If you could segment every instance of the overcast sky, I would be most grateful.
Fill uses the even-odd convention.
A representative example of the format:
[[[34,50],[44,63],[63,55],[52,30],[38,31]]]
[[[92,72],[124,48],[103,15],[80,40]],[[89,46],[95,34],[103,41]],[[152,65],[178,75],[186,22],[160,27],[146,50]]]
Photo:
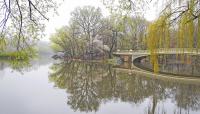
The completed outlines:
[[[86,5],[90,5],[96,7],[100,7],[104,16],[110,15],[107,9],[105,7],[101,1],[102,0],[64,0],[61,6],[59,6],[58,11],[59,15],[50,16],[50,20],[47,22],[46,23],[46,32],[45,30],[46,37],[42,40],[47,40],[48,42],[49,36],[53,33],[55,33],[55,30],[65,25],[68,25],[68,23],[71,17],[70,13],[77,7],[81,7]],[[144,16],[147,20],[151,21],[155,19],[157,14],[155,13],[157,12],[156,10],[157,8],[152,4],[150,4],[149,9],[143,14],[145,14]]]

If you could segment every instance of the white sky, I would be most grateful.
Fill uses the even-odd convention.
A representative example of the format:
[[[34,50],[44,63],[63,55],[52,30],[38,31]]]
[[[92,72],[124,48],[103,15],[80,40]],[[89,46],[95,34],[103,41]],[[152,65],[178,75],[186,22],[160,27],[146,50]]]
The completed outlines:
[[[103,14],[105,16],[109,15],[109,13],[107,9],[105,7],[101,1],[102,0],[64,0],[61,6],[59,6],[58,11],[59,15],[50,16],[50,20],[47,22],[46,23],[46,28],[45,33],[46,35],[44,39],[42,39],[48,41],[49,37],[52,33],[55,33],[55,30],[65,25],[68,25],[68,23],[71,17],[70,13],[77,7],[81,7],[86,5],[90,5],[96,7],[100,7]],[[156,8],[152,3],[149,7],[149,10],[146,11],[144,17],[149,21],[151,21],[155,19],[157,14]]]

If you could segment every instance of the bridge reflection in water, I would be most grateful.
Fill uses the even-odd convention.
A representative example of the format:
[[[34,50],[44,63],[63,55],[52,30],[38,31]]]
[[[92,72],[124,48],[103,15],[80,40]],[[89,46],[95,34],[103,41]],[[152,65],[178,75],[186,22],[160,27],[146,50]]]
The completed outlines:
[[[49,80],[54,83],[55,87],[67,90],[66,91],[69,95],[67,99],[67,105],[70,105],[73,110],[83,112],[90,112],[94,111],[97,112],[101,110],[100,106],[112,101],[119,102],[124,102],[132,104],[133,107],[140,105],[143,107],[137,109],[144,114],[174,114],[189,113],[194,114],[200,113],[200,83],[195,83],[187,81],[159,79],[155,78],[149,78],[146,74],[142,74],[138,72],[126,72],[131,67],[128,65],[124,65],[127,67],[125,68],[121,66],[115,67],[111,66],[113,65],[92,63],[70,62],[60,62],[62,63],[53,64],[50,69]],[[149,105],[144,105],[146,101]],[[120,69],[125,69],[124,72]]]
[[[120,70],[126,72],[136,72],[142,74],[144,74],[151,77],[156,76],[158,76],[154,78],[162,78],[169,79],[167,78],[174,79],[190,81],[195,81],[200,82],[200,69],[198,64],[200,64],[199,60],[200,50],[194,49],[180,49],[177,48],[173,49],[159,49],[155,52],[158,54],[158,59],[160,62],[160,58],[162,60],[160,64],[159,62],[160,72],[156,74],[154,74],[152,69],[153,69],[151,64],[139,65],[144,63],[140,61],[143,60],[147,61],[144,59],[149,57],[147,56],[150,56],[150,52],[146,50],[142,50],[132,51],[134,50],[126,51],[120,51],[114,52],[114,55],[121,58],[120,59],[125,62],[123,64],[116,66],[118,70]],[[166,63],[162,63],[163,61],[163,59],[167,59],[173,56],[175,57],[170,59],[175,59],[170,61],[171,63],[164,61]],[[192,62],[191,65],[185,65],[188,63],[183,63],[188,61],[187,58],[191,58],[190,62]],[[175,61],[178,56],[179,61]],[[170,72],[173,71],[177,71],[177,74],[173,72]],[[181,68],[185,67],[183,66],[187,66],[183,69],[179,69]],[[144,67],[145,65],[149,67]],[[191,74],[190,74],[187,72],[191,72]],[[195,57],[192,56],[197,56]],[[171,69],[171,71],[170,70],[168,69]],[[192,70],[190,71],[187,70]],[[197,71],[195,72],[192,71]]]

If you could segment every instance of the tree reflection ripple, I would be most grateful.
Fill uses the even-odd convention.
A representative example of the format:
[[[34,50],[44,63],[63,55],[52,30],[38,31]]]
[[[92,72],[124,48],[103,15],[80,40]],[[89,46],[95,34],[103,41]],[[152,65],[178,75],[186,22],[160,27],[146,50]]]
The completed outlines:
[[[131,74],[119,72],[118,70],[114,69],[112,65],[106,64],[91,63],[73,62],[67,62],[62,62],[53,64],[50,68],[49,80],[54,83],[55,86],[62,89],[65,89],[68,94],[70,94],[67,100],[67,104],[71,106],[72,109],[76,111],[87,112],[98,111],[100,106],[108,102],[115,101],[126,102],[132,104],[142,104],[146,99],[150,99],[151,102],[149,107],[147,107],[148,111],[147,113],[152,114],[160,114],[167,113],[164,106],[163,109],[158,109],[159,102],[164,101],[168,99],[173,102],[173,104],[178,108],[174,110],[174,113],[180,113],[180,109],[188,111],[200,111],[200,84],[188,83],[183,82],[179,81],[179,82],[167,80],[161,80],[148,78],[140,75],[136,73]]]

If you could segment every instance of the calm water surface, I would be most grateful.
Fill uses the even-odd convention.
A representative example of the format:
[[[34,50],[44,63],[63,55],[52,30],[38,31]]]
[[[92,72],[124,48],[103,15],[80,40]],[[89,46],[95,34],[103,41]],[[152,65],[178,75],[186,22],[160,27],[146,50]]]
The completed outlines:
[[[198,55],[159,55],[158,58],[159,69],[160,73],[176,75],[191,77],[191,76],[196,77],[200,77],[200,56]],[[149,56],[145,57],[142,57],[135,60],[134,64],[139,67],[143,69],[144,69],[148,70],[153,71],[153,65],[151,65],[150,58]]]
[[[8,62],[0,61],[0,114],[200,114],[200,84],[181,82],[166,80],[167,81],[153,79],[142,76],[135,73],[131,74],[125,72],[123,73],[117,70],[111,65],[90,63],[72,62],[60,62],[47,59],[31,62],[31,64],[19,63],[15,64]]]

